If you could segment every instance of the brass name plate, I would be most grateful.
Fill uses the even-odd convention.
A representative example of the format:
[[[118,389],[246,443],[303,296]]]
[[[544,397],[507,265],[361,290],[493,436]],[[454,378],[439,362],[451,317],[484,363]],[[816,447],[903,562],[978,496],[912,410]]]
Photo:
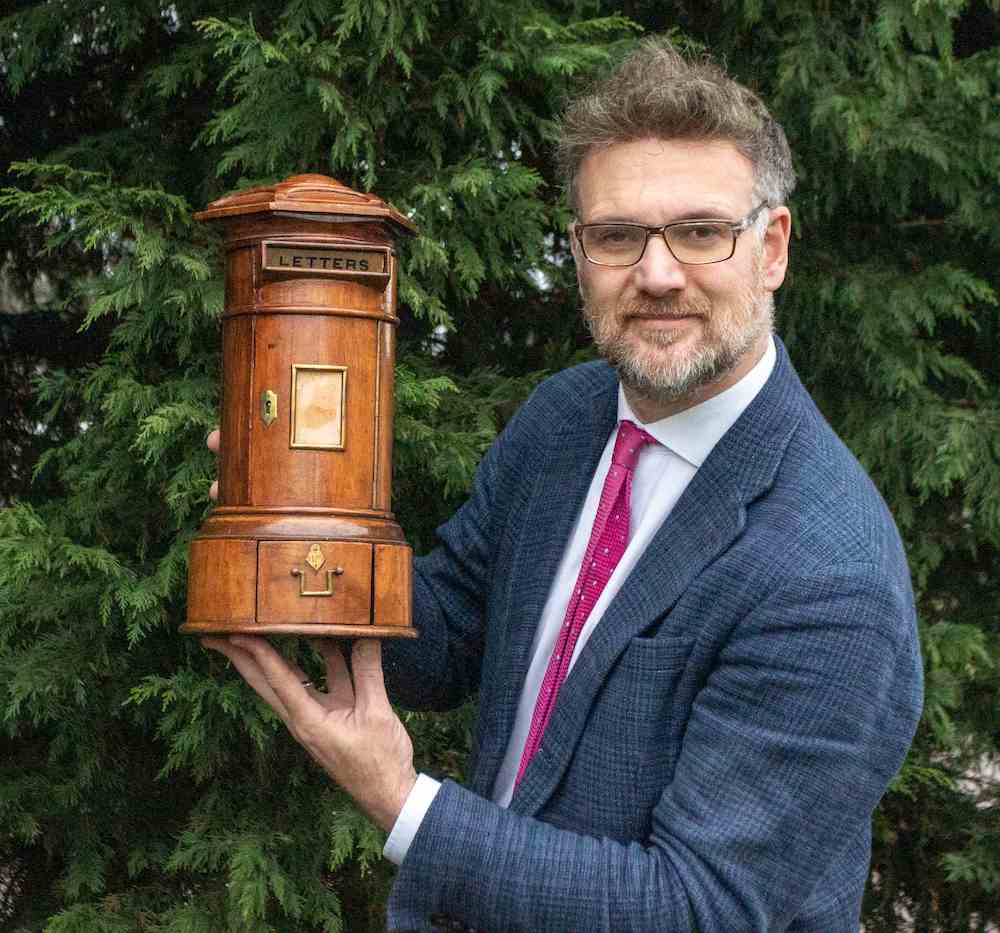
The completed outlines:
[[[298,274],[358,277],[373,277],[385,279],[389,273],[388,249],[351,249],[264,241],[262,245],[263,250],[262,267],[264,271]]]

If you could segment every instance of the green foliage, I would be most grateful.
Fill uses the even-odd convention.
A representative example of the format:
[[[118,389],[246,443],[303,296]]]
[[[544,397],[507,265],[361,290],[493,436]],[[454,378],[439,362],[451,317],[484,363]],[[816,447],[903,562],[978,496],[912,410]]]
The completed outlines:
[[[718,4],[628,3],[629,18],[603,0],[298,0],[244,4],[237,20],[226,1],[39,0],[0,20],[0,158],[7,173],[0,196],[0,286],[79,349],[14,339],[0,387],[17,407],[0,509],[0,923],[20,932],[380,930],[391,870],[381,857],[382,837],[317,770],[229,668],[175,631],[183,616],[188,540],[206,513],[214,464],[203,437],[217,423],[221,273],[217,240],[191,213],[226,191],[314,170],[377,193],[412,217],[421,235],[403,248],[394,489],[397,515],[418,551],[433,546],[433,529],[455,509],[493,435],[544,374],[588,355],[550,152],[555,118],[568,91],[618,58],[640,30],[670,31],[687,44],[706,46],[764,95],[788,132],[799,172],[791,277],[779,297],[779,329],[820,407],[876,479],[904,532],[919,599],[927,678],[926,713],[912,753],[875,817],[875,859],[863,918],[869,932],[975,930],[1000,922],[1000,856],[996,772],[1000,694],[1000,403],[997,355],[1000,233],[1000,20],[996,3],[965,0],[726,0]],[[421,770],[461,778],[472,716],[469,707],[448,717],[406,714]],[[0,313],[0,350],[11,327],[20,319]]]

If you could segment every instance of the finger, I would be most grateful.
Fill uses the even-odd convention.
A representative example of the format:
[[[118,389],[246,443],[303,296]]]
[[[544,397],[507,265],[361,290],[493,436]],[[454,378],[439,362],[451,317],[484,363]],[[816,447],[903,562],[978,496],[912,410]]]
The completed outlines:
[[[289,665],[301,684],[307,691],[309,695],[321,701],[325,700],[327,695],[325,692],[325,678],[321,677],[315,680],[299,666],[289,661]]]
[[[313,641],[313,646],[324,658],[326,670],[327,697],[329,701],[323,704],[329,709],[336,707],[353,708],[355,701],[354,690],[344,657],[339,644],[331,641],[317,639]]]
[[[288,712],[286,706],[271,687],[263,671],[253,655],[238,645],[234,645],[230,639],[206,637],[201,639],[201,644],[205,647],[219,652],[226,656],[248,684],[279,716],[283,721],[288,722]]]
[[[221,435],[219,429],[215,429],[208,434],[206,440],[206,444],[210,450],[218,454],[220,449]],[[217,480],[212,482],[209,492],[209,496],[212,501],[217,501],[219,493],[219,485]]]
[[[300,677],[293,668],[262,636],[231,636],[230,643],[250,654],[259,668],[267,684],[293,720],[304,720],[317,712],[316,702],[302,683],[304,677]]]
[[[389,709],[390,705],[385,687],[381,658],[381,643],[377,638],[358,639],[353,646],[352,657],[352,671],[358,711],[382,712]]]

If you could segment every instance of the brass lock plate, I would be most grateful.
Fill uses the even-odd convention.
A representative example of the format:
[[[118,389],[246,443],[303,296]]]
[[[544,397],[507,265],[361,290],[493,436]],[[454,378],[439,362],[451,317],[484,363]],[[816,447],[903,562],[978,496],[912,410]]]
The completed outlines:
[[[306,557],[306,562],[312,567],[315,572],[318,572],[325,562],[325,556],[321,547],[318,543],[313,543]]]
[[[266,427],[271,425],[277,418],[277,407],[278,399],[276,393],[271,390],[265,390],[261,396],[261,418]]]

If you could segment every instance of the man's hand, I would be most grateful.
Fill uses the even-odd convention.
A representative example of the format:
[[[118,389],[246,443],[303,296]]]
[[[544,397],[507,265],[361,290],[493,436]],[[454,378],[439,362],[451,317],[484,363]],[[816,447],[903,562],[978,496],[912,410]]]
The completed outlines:
[[[381,663],[381,643],[373,638],[356,641],[352,655],[353,682],[338,645],[322,639],[312,643],[325,658],[327,693],[304,685],[305,673],[286,662],[262,636],[203,637],[202,644],[226,655],[249,685],[273,708],[295,738],[323,768],[379,826],[390,831],[416,779],[411,740],[392,709],[386,694]],[[208,435],[207,446],[218,454],[221,434],[217,428]],[[214,501],[218,496],[218,482],[214,481],[209,494]]]
[[[326,660],[327,692],[305,685],[306,674],[287,662],[262,636],[203,637],[202,644],[226,655],[250,686],[275,710],[293,736],[374,822],[387,831],[392,828],[417,777],[413,764],[413,746],[402,723],[392,709],[384,686],[380,642],[374,638],[355,641],[352,654],[353,681],[337,644],[317,640],[314,644]]]
[[[206,443],[209,449],[217,454],[219,453],[221,436],[219,429],[215,429],[206,437]],[[218,499],[218,480],[214,480],[211,485],[209,494],[211,499],[214,501]]]

